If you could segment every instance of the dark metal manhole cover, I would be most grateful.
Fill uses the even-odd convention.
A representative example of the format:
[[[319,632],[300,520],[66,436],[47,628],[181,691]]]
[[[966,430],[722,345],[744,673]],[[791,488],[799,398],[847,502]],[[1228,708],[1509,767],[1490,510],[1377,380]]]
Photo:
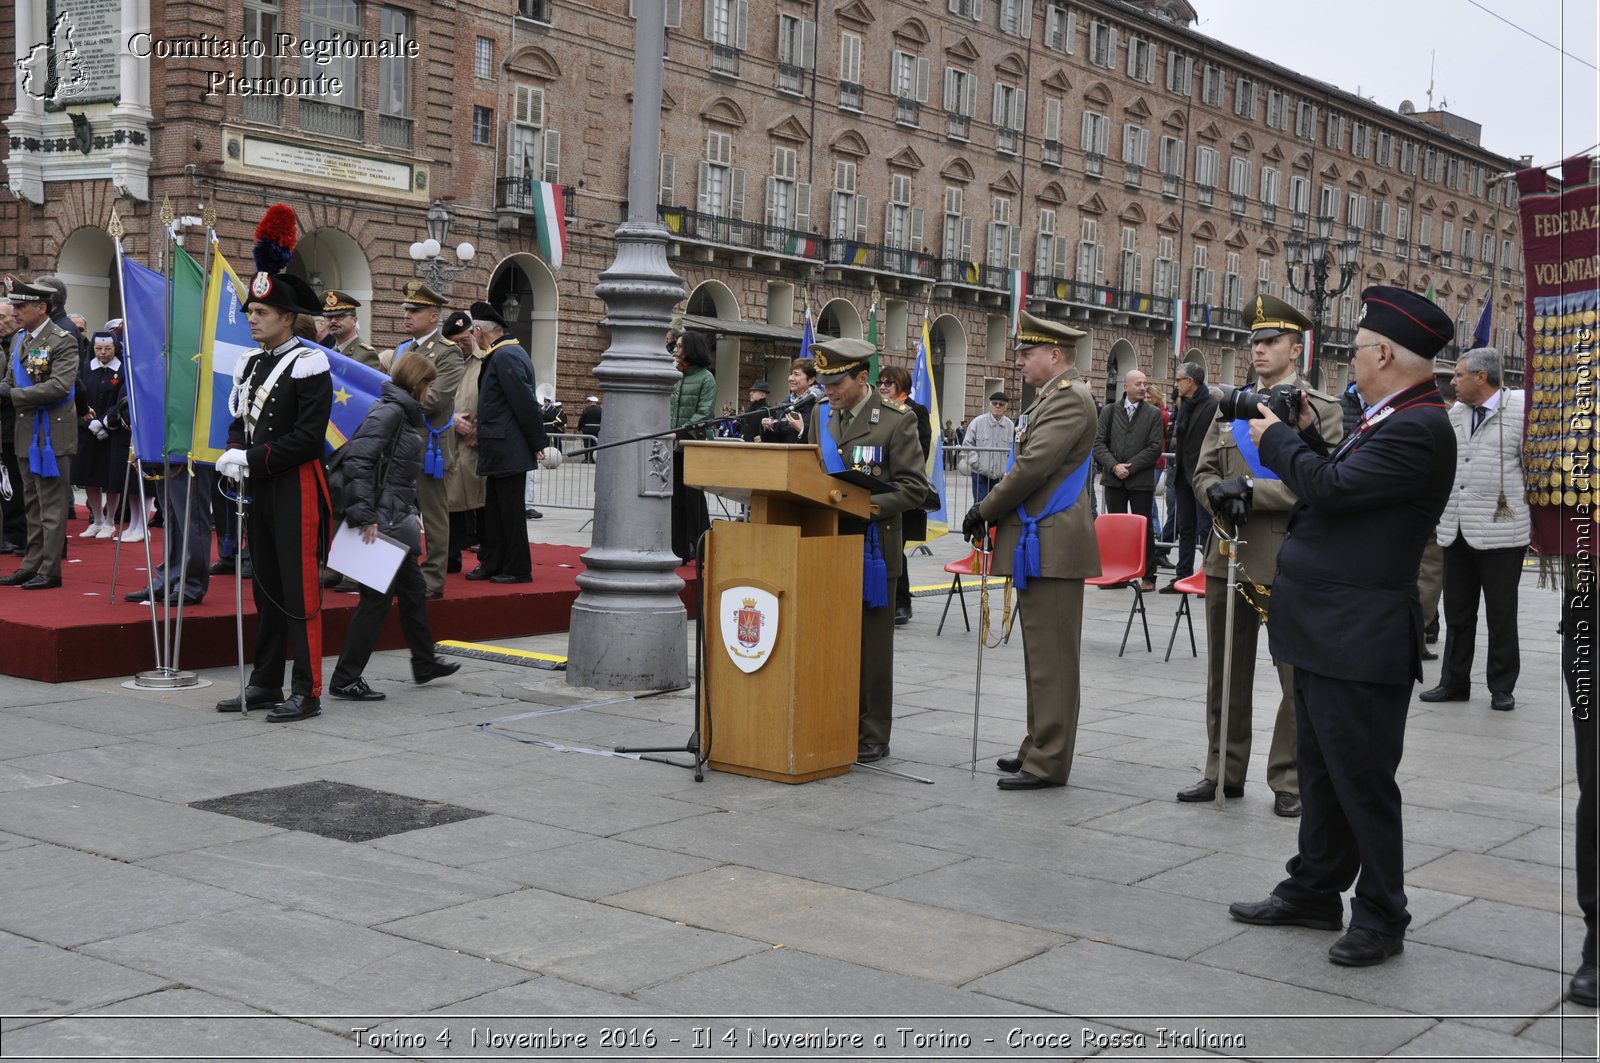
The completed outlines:
[[[359,842],[483,816],[483,811],[335,782],[318,781],[260,790],[191,803],[189,807],[344,841]]]

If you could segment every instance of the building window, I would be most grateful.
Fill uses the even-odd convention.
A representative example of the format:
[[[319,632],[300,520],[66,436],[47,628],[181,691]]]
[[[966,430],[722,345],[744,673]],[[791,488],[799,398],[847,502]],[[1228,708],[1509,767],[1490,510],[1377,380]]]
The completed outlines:
[[[1076,28],[1076,13],[1066,8],[1051,4],[1046,10],[1045,45],[1049,49],[1064,53],[1072,53]]]
[[[1416,141],[1408,139],[1401,141],[1399,168],[1402,173],[1409,175],[1415,175],[1417,170],[1418,154],[1418,145]]]
[[[362,137],[362,122],[359,60],[352,56],[334,56],[323,66],[311,57],[301,59],[300,76],[307,79],[322,75],[330,85],[337,79],[340,91],[302,97],[301,122],[304,131],[357,139]],[[335,40],[359,39],[361,32],[358,6],[353,0],[306,0],[302,5],[300,35],[303,44],[332,46]]]
[[[1085,174],[1096,175],[1102,174],[1104,160],[1109,144],[1109,120],[1106,116],[1091,112],[1084,112],[1082,118],[1081,147],[1085,156]]]
[[[726,76],[738,76],[740,56],[747,46],[748,0],[705,0],[704,17],[705,38],[712,44],[711,72]]]
[[[1032,13],[1033,7],[1032,0],[1000,0],[1000,12],[999,25],[1002,32],[1018,37],[1027,38],[1031,36]]]
[[[1481,164],[1473,163],[1470,168],[1468,183],[1468,194],[1475,197],[1482,197],[1484,192],[1484,168]]]
[[[1147,163],[1148,145],[1148,130],[1129,123],[1124,126],[1123,159],[1125,170],[1125,183],[1130,186],[1137,187],[1142,184],[1142,173]]]
[[[1099,239],[1098,230],[1098,223],[1095,219],[1083,218],[1080,222],[1080,240],[1078,246],[1075,280],[1081,284],[1104,286],[1104,248]]]
[[[1258,88],[1254,79],[1241,76],[1236,78],[1235,87],[1235,114],[1248,120],[1254,119],[1256,115]]]
[[[997,130],[997,149],[1014,153],[1016,149],[1018,136],[1024,124],[1026,111],[1025,92],[1015,86],[998,83],[994,87],[993,110],[993,120]]]
[[[943,256],[947,259],[965,262],[970,261],[973,236],[973,219],[963,216],[963,189],[955,186],[947,186],[944,195]]]
[[[1281,189],[1281,174],[1277,169],[1265,167],[1261,170],[1260,185],[1260,199],[1263,207],[1275,210],[1280,205]]]
[[[1153,295],[1157,298],[1172,298],[1178,295],[1178,265],[1174,256],[1174,238],[1169,236],[1159,236],[1158,241],[1158,256],[1155,262],[1154,285]]]
[[[1274,295],[1274,286],[1272,280],[1272,264],[1269,258],[1260,258],[1258,263],[1257,294],[1268,295]]]
[[[1396,243],[1396,249],[1397,257],[1404,259],[1409,255],[1411,238],[1410,215],[1410,207],[1401,206],[1397,208]]]
[[[1041,161],[1046,165],[1057,167],[1061,166],[1061,134],[1062,100],[1055,98],[1047,98],[1044,102],[1044,124]]]
[[[491,38],[481,37],[475,37],[474,56],[474,76],[481,78],[491,78],[493,74],[493,59],[494,43]]]
[[[815,49],[816,23],[792,15],[780,14],[778,20],[778,43],[777,47],[778,69],[778,87],[780,91],[798,94],[805,93],[806,76],[815,64]]]
[[[927,102],[929,87],[930,59],[895,50],[892,57],[891,78],[891,93],[896,99],[896,122],[904,125],[919,126],[920,104]]]
[[[949,0],[948,5],[950,13],[965,18],[977,20],[982,18],[982,0]]]
[[[514,90],[514,111],[507,132],[507,174],[513,177],[557,183],[559,179],[559,132],[546,129],[545,100],[543,90],[518,84]]]
[[[1463,160],[1458,157],[1450,156],[1446,162],[1446,184],[1448,188],[1458,191],[1462,189],[1463,183]]]
[[[550,20],[550,0],[517,0],[517,17],[548,24]]]
[[[1317,115],[1317,107],[1309,101],[1302,100],[1297,104],[1295,120],[1295,135],[1305,139],[1312,139],[1315,135]]]
[[[742,219],[744,211],[744,170],[731,166],[732,136],[727,134],[712,131],[707,134],[706,156],[700,161],[699,173],[700,183],[698,208],[701,213],[721,218]]]
[[[1310,205],[1310,180],[1302,176],[1290,176],[1290,200],[1289,205],[1292,216],[1292,227],[1297,230],[1303,230],[1307,227]]]
[[[947,113],[947,133],[952,139],[967,140],[970,134],[970,122],[975,110],[976,79],[970,72],[956,68],[947,68],[945,74],[944,97],[944,107]]]
[[[862,81],[862,38],[856,34],[844,32],[841,36],[840,65],[840,90],[839,107],[849,110],[862,111],[864,102],[864,87]]]
[[[1367,215],[1368,201],[1367,196],[1351,192],[1347,196],[1347,204],[1345,221],[1351,237],[1358,238],[1367,225]]]
[[[1058,277],[1063,274],[1065,249],[1063,241],[1056,236],[1056,224],[1057,214],[1054,209],[1041,208],[1037,227],[1036,252],[1033,272],[1036,277]]]
[[[410,75],[412,60],[402,55],[379,58],[379,142],[386,146],[409,150],[412,145],[412,123],[409,116]],[[395,7],[386,6],[381,9],[380,18],[383,40],[409,40],[411,36],[411,16],[409,12]]]
[[[1204,306],[1214,305],[1214,270],[1208,268],[1208,246],[1198,243],[1194,248],[1194,255],[1190,287],[1190,299],[1193,304]]]
[[[1228,252],[1225,261],[1224,293],[1223,304],[1225,308],[1237,311],[1243,307],[1243,290],[1242,277],[1240,273],[1241,257],[1238,252]]]
[[[1352,155],[1358,158],[1367,158],[1370,152],[1372,133],[1370,124],[1364,120],[1356,119],[1352,121],[1350,150]]]
[[[1167,65],[1166,87],[1169,92],[1186,97],[1191,95],[1193,75],[1193,58],[1174,49],[1169,48],[1167,54]]]
[[[479,145],[488,145],[492,142],[494,118],[493,108],[474,106],[472,113],[472,143]]]
[[[1325,129],[1325,143],[1328,147],[1342,151],[1344,147],[1345,117],[1337,112],[1331,111],[1327,114]]]
[[[1387,167],[1392,165],[1393,141],[1393,134],[1385,130],[1381,130],[1377,132],[1376,141],[1375,161],[1377,165]]]
[[[1131,37],[1128,44],[1127,74],[1133,79],[1148,83],[1154,80],[1154,48],[1150,41],[1136,37]]]
[[[912,206],[912,178],[908,175],[892,173],[890,200],[886,207],[884,245],[899,250],[921,251],[923,242],[923,210]]]
[[[1229,177],[1230,211],[1236,214],[1242,214],[1246,207],[1251,180],[1251,164],[1249,159],[1235,156],[1230,158]]]
[[[1431,182],[1436,182],[1440,179],[1441,171],[1441,157],[1439,152],[1434,148],[1430,146],[1423,152],[1423,160],[1422,179]]]
[[[857,193],[857,167],[855,163],[836,159],[832,206],[830,236],[839,239],[865,241],[867,233],[868,197]]]
[[[270,46],[279,32],[280,18],[278,0],[248,0],[244,6],[243,39]],[[241,99],[241,113],[245,118],[274,123],[281,122],[282,96],[252,95]],[[278,66],[271,47],[265,47],[261,57],[248,56],[242,60],[244,76],[253,79],[271,79],[277,77]]]
[[[1389,232],[1391,221],[1391,206],[1386,199],[1380,198],[1373,202],[1373,222],[1370,245],[1371,249],[1376,252],[1383,252],[1385,240]]]
[[[997,197],[993,201],[993,214],[988,236],[987,264],[995,268],[1017,268],[1020,260],[1020,234],[1011,225],[1012,202],[1009,198]]]
[[[765,224],[776,231],[768,234],[770,248],[787,249],[786,231],[807,231],[810,226],[810,209],[811,185],[797,181],[797,151],[791,148],[775,147],[773,162],[773,174],[768,179],[765,213]]]
[[[1216,150],[1200,146],[1197,150],[1196,170],[1197,176],[1198,200],[1203,205],[1210,205],[1219,176],[1220,164],[1220,155]]]
[[[1221,107],[1223,98],[1223,69],[1219,66],[1209,63],[1204,67],[1202,82],[1202,98],[1204,103],[1210,106]]]
[[[1288,118],[1288,99],[1286,94],[1283,90],[1276,88],[1269,88],[1267,94],[1266,124],[1271,128],[1279,130],[1286,130]]]
[[[1137,249],[1137,229],[1125,226],[1121,229],[1121,241],[1119,267],[1118,287],[1124,292],[1143,292],[1142,268],[1143,256]]]
[[[1090,33],[1090,60],[1093,65],[1109,68],[1116,66],[1117,30],[1105,23],[1096,21],[1091,24]]]
[[[1338,205],[1340,201],[1339,189],[1331,185],[1323,184],[1320,190],[1318,217],[1337,220],[1338,214]]]
[[[1186,152],[1184,140],[1163,135],[1159,143],[1159,161],[1162,177],[1162,194],[1166,196],[1177,196],[1185,170]]]

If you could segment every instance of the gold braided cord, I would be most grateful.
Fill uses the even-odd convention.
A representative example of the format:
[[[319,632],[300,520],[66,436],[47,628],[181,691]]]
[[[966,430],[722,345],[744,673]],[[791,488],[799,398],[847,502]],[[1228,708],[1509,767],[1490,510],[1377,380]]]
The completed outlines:
[[[1010,637],[1015,618],[1012,599],[1013,585],[1010,577],[1003,578],[1002,614],[1001,618],[1002,636],[991,643],[988,639],[991,631],[989,576],[992,551],[975,551],[974,560],[981,566],[980,571],[979,629],[980,641],[986,648],[997,648]]]
[[[1264,605],[1270,605],[1271,589],[1253,579],[1240,561],[1236,569],[1241,581],[1236,588],[1241,597],[1258,615],[1262,624],[1268,623],[1268,614]],[[1227,533],[1220,520],[1213,516],[1213,529],[1218,538],[1220,553],[1225,557],[1231,556],[1236,550],[1237,536],[1232,536]],[[1246,592],[1245,583],[1256,593],[1254,598]]]

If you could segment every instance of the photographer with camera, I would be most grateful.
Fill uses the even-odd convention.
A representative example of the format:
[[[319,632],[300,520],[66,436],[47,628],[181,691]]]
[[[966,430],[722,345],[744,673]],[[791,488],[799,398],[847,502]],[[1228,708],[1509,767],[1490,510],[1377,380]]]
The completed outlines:
[[[1304,387],[1297,371],[1303,353],[1304,333],[1312,323],[1290,304],[1266,294],[1254,300],[1251,345],[1257,388],[1226,391],[1218,405],[1218,417],[1207,430],[1193,478],[1195,496],[1220,527],[1205,549],[1207,643],[1208,647],[1206,714],[1208,749],[1205,778],[1178,793],[1179,802],[1211,801],[1220,782],[1227,798],[1242,796],[1252,739],[1252,692],[1260,618],[1266,615],[1271,584],[1296,496],[1262,461],[1248,431],[1249,420],[1259,417],[1263,400],[1291,418],[1298,418],[1301,400],[1310,405],[1323,440],[1338,440],[1341,432],[1340,406],[1334,397]],[[1285,664],[1275,664],[1281,691],[1268,761],[1267,781],[1274,794],[1274,813],[1288,818],[1300,815],[1292,670]],[[1225,636],[1229,588],[1224,536],[1244,540],[1237,547],[1241,573],[1231,645]],[[1223,671],[1229,667],[1228,735],[1219,736],[1224,695]],[[1218,767],[1226,741],[1226,772]]]

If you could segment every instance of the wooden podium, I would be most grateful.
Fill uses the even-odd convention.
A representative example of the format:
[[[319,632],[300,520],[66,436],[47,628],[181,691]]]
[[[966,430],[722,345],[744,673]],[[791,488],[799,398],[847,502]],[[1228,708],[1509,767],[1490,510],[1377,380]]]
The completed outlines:
[[[749,522],[713,522],[704,573],[705,607],[701,617],[706,647],[699,720],[702,742],[710,742],[710,768],[795,784],[844,773],[856,761],[858,739],[862,536],[838,534],[840,513],[866,518],[871,508],[867,490],[832,478],[821,470],[817,446],[688,441],[683,443],[685,483],[749,504]]]

